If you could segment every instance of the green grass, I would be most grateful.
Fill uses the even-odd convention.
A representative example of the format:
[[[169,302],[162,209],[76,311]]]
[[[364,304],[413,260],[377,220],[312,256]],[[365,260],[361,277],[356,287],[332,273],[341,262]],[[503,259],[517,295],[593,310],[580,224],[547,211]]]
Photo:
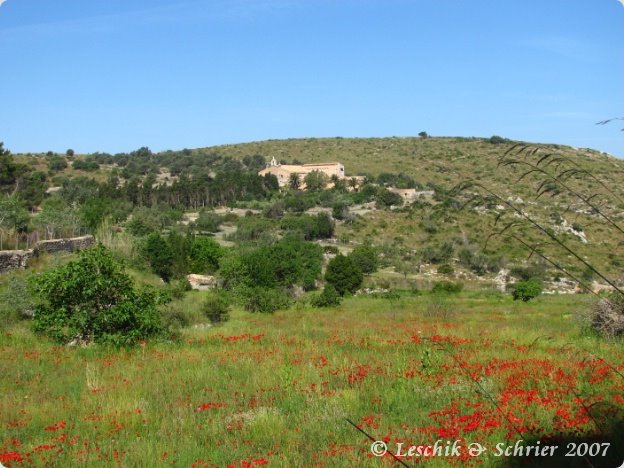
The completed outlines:
[[[487,446],[519,439],[518,431],[531,441],[557,435],[561,440],[595,437],[601,442],[618,442],[622,454],[621,433],[614,433],[608,423],[622,422],[622,377],[582,349],[601,357],[622,373],[624,361],[621,342],[606,342],[584,331],[576,315],[588,308],[588,296],[546,296],[525,304],[514,303],[508,296],[468,290],[456,296],[403,295],[391,300],[355,296],[334,309],[316,310],[302,305],[273,315],[253,315],[235,309],[231,321],[215,328],[186,330],[178,344],[151,343],[133,350],[57,347],[32,335],[23,322],[0,335],[0,453],[15,452],[35,466],[169,466],[258,466],[266,460],[269,466],[384,466],[393,460],[370,457],[370,442],[346,422],[347,417],[376,439],[387,438],[390,447],[397,443],[430,444],[439,439],[478,442]],[[610,402],[612,414],[595,411],[601,431],[583,409],[598,401]],[[485,466],[508,465],[510,461],[486,453],[477,460]],[[436,467],[477,462],[432,458],[426,464]],[[185,296],[184,306],[193,309],[203,295],[194,293]],[[573,458],[558,466],[586,466],[583,459]],[[600,458],[593,460],[594,466],[605,466]]]

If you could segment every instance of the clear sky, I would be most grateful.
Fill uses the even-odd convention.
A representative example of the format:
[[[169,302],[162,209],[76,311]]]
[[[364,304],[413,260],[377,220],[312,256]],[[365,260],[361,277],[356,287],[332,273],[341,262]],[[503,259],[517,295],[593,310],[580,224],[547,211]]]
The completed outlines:
[[[424,130],[435,136],[500,136],[521,140],[589,147],[624,157],[624,120],[597,127],[598,120],[624,116],[624,6],[616,0],[47,0],[0,0],[0,140],[13,152],[41,151],[120,152],[148,146],[153,150],[177,149],[269,139],[330,136],[413,136]]]

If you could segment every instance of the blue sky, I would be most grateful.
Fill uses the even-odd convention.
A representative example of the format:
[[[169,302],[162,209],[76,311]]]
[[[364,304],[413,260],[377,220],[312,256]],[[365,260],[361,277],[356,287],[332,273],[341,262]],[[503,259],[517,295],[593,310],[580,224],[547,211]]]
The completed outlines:
[[[412,136],[424,131],[436,136],[501,136],[514,139],[589,147],[624,157],[624,121],[597,127],[596,121],[624,116],[624,8],[617,0],[410,0],[6,0],[0,6],[0,139],[13,152],[41,151],[122,152],[148,145],[152,150],[178,149],[279,138],[334,136]]]

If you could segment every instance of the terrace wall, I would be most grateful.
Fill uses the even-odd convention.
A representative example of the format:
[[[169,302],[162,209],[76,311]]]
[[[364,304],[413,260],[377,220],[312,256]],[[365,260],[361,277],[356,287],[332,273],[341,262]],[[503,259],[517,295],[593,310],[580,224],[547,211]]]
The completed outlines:
[[[35,257],[42,253],[73,252],[86,248],[95,243],[94,236],[89,235],[75,238],[48,240],[40,241],[36,243],[34,249],[24,250],[10,250],[0,251],[0,274],[12,270],[22,268],[26,268],[30,258]]]

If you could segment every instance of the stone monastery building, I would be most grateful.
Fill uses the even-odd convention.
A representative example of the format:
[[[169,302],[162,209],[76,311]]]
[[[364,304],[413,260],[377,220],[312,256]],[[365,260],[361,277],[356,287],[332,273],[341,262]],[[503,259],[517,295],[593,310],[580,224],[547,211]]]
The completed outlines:
[[[313,171],[318,171],[324,173],[329,178],[335,175],[340,179],[345,179],[345,170],[343,165],[337,162],[321,163],[315,163],[299,165],[280,164],[276,160],[274,156],[264,169],[259,171],[259,175],[272,174],[276,176],[280,187],[288,185],[291,174],[298,174],[301,180],[309,173]]]

